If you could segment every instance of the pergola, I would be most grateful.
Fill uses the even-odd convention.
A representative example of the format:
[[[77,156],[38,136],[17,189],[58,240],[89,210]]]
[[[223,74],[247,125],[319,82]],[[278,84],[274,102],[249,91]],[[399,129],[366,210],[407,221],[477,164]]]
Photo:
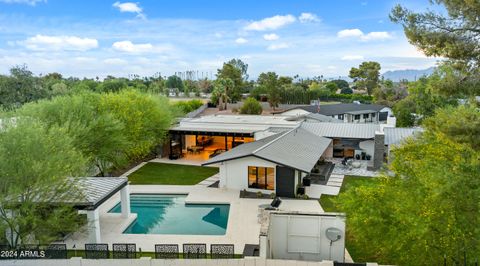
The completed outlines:
[[[98,207],[107,200],[120,191],[121,201],[121,216],[127,219],[130,215],[130,200],[129,193],[128,178],[124,177],[82,177],[75,179],[78,188],[81,195],[81,197],[77,197],[73,203],[75,208],[78,209],[80,213],[86,213],[88,224],[88,239],[89,243],[101,243],[101,232]]]

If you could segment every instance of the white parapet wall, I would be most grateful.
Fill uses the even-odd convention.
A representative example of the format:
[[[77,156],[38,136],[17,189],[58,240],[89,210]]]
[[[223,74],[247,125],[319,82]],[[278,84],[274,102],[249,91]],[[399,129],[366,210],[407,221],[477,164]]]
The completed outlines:
[[[76,258],[61,260],[34,260],[0,261],[0,266],[7,265],[30,266],[34,265],[35,266],[182,266],[193,265],[214,266],[225,265],[248,266],[265,266],[270,265],[281,266],[286,265],[307,266],[311,266],[313,262],[302,261],[280,260],[273,260],[253,258],[217,260],[211,259],[197,259],[193,260],[183,259],[174,260],[156,259],[146,258],[134,259],[103,259],[97,260]],[[323,261],[315,264],[317,266],[332,266],[334,265],[332,261]],[[373,263],[367,263],[367,266],[376,266],[379,264]]]

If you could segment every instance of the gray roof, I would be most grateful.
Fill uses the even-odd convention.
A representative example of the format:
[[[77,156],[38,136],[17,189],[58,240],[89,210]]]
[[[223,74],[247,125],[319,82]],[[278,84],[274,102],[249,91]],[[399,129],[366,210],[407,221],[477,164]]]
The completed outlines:
[[[229,151],[219,155],[207,161],[203,165],[212,164],[235,159],[249,156],[253,156],[259,158],[296,169],[305,172],[310,172],[313,167],[321,156],[331,143],[330,139],[324,138],[316,135],[300,127],[297,127],[287,132],[276,134],[263,139],[258,140],[254,142],[243,144]]]
[[[319,111],[317,105],[294,106],[288,110],[297,109],[302,109],[309,112],[313,113],[317,113],[329,116],[334,115],[342,114],[359,111],[363,111],[367,110],[371,112],[378,112],[386,106],[374,104],[367,104],[345,103],[340,104],[330,104],[320,105]]]
[[[418,133],[423,132],[423,128],[392,128],[386,127],[385,129],[384,127],[385,139],[385,145],[398,144],[402,142],[405,138],[417,135]]]
[[[333,138],[341,138],[364,139],[373,139],[375,136],[375,132],[380,130],[380,125],[376,124],[368,123],[333,123],[321,122],[315,123],[303,122],[301,127],[319,136]]]
[[[72,182],[75,182],[76,186],[77,193],[66,198],[63,203],[69,203],[73,204],[78,208],[94,209],[117,192],[128,184],[128,177],[79,177],[77,178],[72,178]]]
[[[316,113],[310,113],[306,115],[307,118],[319,121],[320,122],[324,122],[339,123],[343,123],[343,121],[332,117]]]
[[[233,128],[215,128],[197,127],[199,128],[191,127],[175,127],[170,129],[170,131],[177,131],[184,132],[182,131],[201,132],[220,132],[225,133],[223,132],[230,133],[248,133],[252,134],[257,131],[260,131],[258,130],[247,129]]]

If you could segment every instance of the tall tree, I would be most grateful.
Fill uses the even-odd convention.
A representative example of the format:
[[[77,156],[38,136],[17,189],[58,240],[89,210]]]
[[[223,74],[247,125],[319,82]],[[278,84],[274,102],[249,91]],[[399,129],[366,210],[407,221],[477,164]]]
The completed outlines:
[[[7,229],[7,240],[9,244],[15,247],[21,244],[35,243],[37,240],[41,243],[49,243],[59,237],[59,235],[76,231],[80,225],[77,212],[71,206],[60,203],[76,192],[74,184],[67,177],[81,176],[84,172],[86,163],[82,154],[75,149],[71,140],[64,130],[58,127],[47,129],[37,121],[21,117],[14,121],[4,118],[0,132],[0,229]],[[56,201],[55,205],[51,205],[51,200]],[[6,231],[2,230],[2,234]]]
[[[231,102],[235,102],[241,99],[241,94],[243,87],[244,79],[243,81],[242,73],[242,69],[240,68],[236,65],[229,63],[224,63],[222,68],[217,70],[217,79],[225,79],[223,80],[229,79],[234,82],[233,83],[233,87],[231,88],[227,91],[229,100]]]
[[[443,265],[445,256],[448,264],[473,264],[480,252],[480,204],[480,180],[478,176],[480,169],[480,157],[478,136],[480,125],[480,114],[477,108],[461,106],[456,108],[451,107],[438,113],[424,123],[425,132],[416,138],[407,140],[400,146],[393,150],[393,161],[390,167],[391,174],[383,176],[378,183],[349,190],[340,195],[341,209],[347,213],[347,225],[351,241],[360,248],[359,253],[365,254],[367,258],[383,264],[410,265]]]
[[[353,79],[355,83],[357,89],[362,89],[367,91],[368,95],[372,94],[373,90],[379,86],[379,82],[380,70],[381,68],[379,62],[370,61],[361,63],[358,68],[352,67],[349,73],[349,77]]]
[[[226,63],[232,65],[236,68],[241,70],[241,73],[243,81],[245,82],[247,81],[249,77],[248,72],[248,64],[244,63],[242,60],[238,59],[232,59]]]
[[[220,78],[215,81],[215,87],[212,93],[211,97],[211,101],[217,104],[220,110],[226,110],[227,108],[227,103],[229,100],[229,91],[233,89],[234,87],[234,83],[231,79],[227,78]]]
[[[167,77],[166,86],[168,88],[172,88],[179,89],[177,90],[183,91],[184,87],[184,85],[181,78],[175,75],[174,75]]]
[[[454,92],[458,95],[473,96],[480,94],[480,19],[480,2],[468,0],[437,0],[429,2],[435,5],[440,5],[444,7],[447,12],[441,12],[429,11],[422,13],[415,12],[398,5],[391,12],[390,17],[392,21],[401,24],[404,28],[404,32],[411,43],[423,51],[426,55],[446,57],[450,60],[449,65],[456,70],[452,73],[455,80],[452,84],[458,84],[461,86],[446,86],[448,94]],[[462,86],[462,84],[467,84],[467,86]],[[435,9],[440,10],[437,6]]]
[[[270,107],[272,107],[274,111],[278,106],[281,101],[281,90],[279,85],[278,76],[275,72],[268,72],[266,73],[261,73],[258,78],[257,82],[260,87],[263,87],[263,90],[267,92],[267,99],[269,103]]]

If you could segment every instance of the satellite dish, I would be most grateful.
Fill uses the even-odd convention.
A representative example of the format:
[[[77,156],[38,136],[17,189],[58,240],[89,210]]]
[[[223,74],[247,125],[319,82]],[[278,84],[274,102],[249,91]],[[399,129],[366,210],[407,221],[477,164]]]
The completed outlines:
[[[340,229],[332,227],[328,228],[327,228],[325,232],[328,239],[333,242],[337,241],[341,239],[342,231]]]

